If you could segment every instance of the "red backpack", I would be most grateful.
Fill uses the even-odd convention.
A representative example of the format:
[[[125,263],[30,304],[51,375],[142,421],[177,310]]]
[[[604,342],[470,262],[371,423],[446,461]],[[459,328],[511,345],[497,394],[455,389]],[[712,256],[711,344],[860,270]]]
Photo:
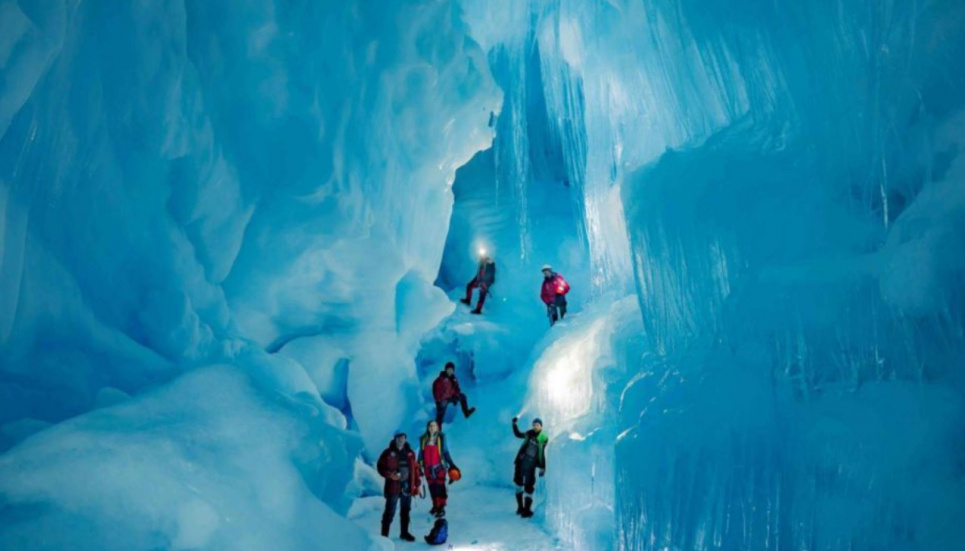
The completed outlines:
[[[561,295],[566,295],[570,290],[570,286],[563,276],[558,273],[554,275],[553,283],[557,286],[556,292]]]

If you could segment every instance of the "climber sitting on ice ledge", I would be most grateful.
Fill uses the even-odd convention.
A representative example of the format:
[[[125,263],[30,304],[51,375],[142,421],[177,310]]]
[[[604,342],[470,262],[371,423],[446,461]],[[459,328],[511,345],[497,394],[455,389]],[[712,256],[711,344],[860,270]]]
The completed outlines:
[[[542,272],[544,276],[541,291],[541,299],[547,307],[547,314],[549,318],[551,326],[561,319],[565,318],[567,306],[566,295],[569,291],[570,287],[563,276],[553,271],[551,266],[549,264],[542,266]]]
[[[436,421],[440,428],[443,423],[447,407],[451,404],[460,404],[464,415],[467,419],[476,411],[475,407],[469,408],[467,402],[467,398],[465,394],[461,392],[460,386],[455,374],[455,366],[453,362],[447,362],[443,370],[436,379],[433,384],[433,394],[436,405]]]

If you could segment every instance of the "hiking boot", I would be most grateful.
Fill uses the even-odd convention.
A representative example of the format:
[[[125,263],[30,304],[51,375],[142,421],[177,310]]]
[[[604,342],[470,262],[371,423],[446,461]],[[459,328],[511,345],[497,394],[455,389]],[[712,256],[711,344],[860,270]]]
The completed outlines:
[[[524,518],[530,518],[534,516],[534,513],[532,509],[532,504],[533,500],[529,497],[526,497],[525,500],[523,512],[520,514]]]
[[[400,534],[400,539],[404,541],[410,542],[414,542],[415,541],[415,537],[411,534],[407,532],[404,532]]]
[[[439,507],[435,514],[436,519],[437,518],[444,518],[445,516],[445,511],[444,507]]]
[[[476,409],[475,407],[470,408],[464,412],[464,416],[468,419],[470,417],[475,413]]]
[[[462,304],[469,305],[471,304],[471,300],[463,298],[458,301],[462,303]]]
[[[522,515],[524,511],[523,501],[523,497],[521,493],[517,493],[516,496],[517,507],[516,514],[518,515]]]
[[[474,309],[469,313],[477,315],[483,314],[482,313],[481,309],[477,308],[475,309]]]
[[[381,527],[381,536],[384,537],[388,538],[389,536],[389,530],[390,526],[384,523],[383,523]]]
[[[436,506],[434,506],[430,509],[429,514],[433,516],[435,516],[436,515],[438,511],[438,507]]]

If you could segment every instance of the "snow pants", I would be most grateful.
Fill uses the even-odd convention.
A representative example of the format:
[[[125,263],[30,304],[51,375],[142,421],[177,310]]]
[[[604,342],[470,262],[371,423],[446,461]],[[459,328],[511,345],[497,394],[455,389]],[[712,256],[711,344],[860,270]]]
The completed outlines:
[[[472,291],[479,287],[479,299],[476,308],[481,311],[482,309],[488,294],[488,284],[479,282],[477,278],[472,279],[466,287],[466,291],[465,302],[471,302],[472,298]]]
[[[565,317],[567,309],[567,302],[564,295],[557,295],[553,303],[547,305],[548,315],[551,326],[561,319]]]
[[[535,487],[537,478],[536,472],[537,468],[535,462],[518,461],[515,466],[514,482],[517,488],[517,493],[521,493],[524,491],[531,497],[535,491]]]
[[[386,496],[386,500],[385,507],[382,518],[382,526],[383,532],[387,532],[393,521],[399,503],[401,502],[400,520],[402,533],[407,533],[410,520],[410,515],[412,495],[394,495],[392,496]]]
[[[426,469],[427,473],[427,482],[430,496],[434,507],[445,507],[447,503],[446,472],[443,466],[439,465],[434,468],[430,467]]]

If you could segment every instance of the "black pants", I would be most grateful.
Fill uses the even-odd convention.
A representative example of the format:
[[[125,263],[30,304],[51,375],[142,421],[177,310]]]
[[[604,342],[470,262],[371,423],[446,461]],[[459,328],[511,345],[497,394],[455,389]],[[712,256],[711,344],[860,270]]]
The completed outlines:
[[[535,462],[518,461],[515,466],[514,482],[517,487],[517,493],[521,493],[524,491],[531,496],[535,491],[536,479],[537,481],[536,472],[537,468]]]
[[[548,305],[548,316],[550,319],[550,325],[554,324],[565,317],[567,309],[567,302],[564,295],[556,295],[554,303]]]
[[[465,394],[460,394],[457,396],[453,397],[446,401],[436,402],[436,422],[441,428],[445,417],[446,410],[449,404],[460,404],[462,409],[464,416],[468,415],[468,409],[467,398]]]
[[[400,520],[403,531],[407,531],[410,519],[410,515],[412,495],[395,495],[393,496],[386,496],[386,500],[384,512],[382,518],[383,529],[387,529],[391,524],[395,516],[397,506],[401,500]]]

